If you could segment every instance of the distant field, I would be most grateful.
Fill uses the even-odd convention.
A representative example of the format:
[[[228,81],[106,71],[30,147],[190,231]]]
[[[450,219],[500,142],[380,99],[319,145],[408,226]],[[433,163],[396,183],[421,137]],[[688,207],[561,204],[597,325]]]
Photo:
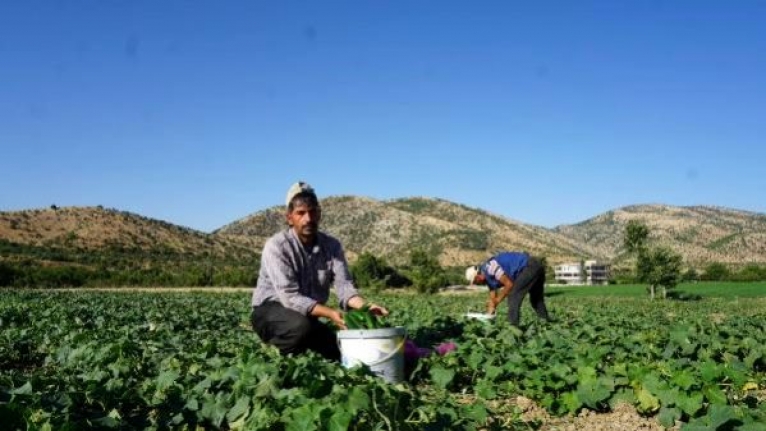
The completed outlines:
[[[682,283],[671,292],[682,299],[719,298],[749,298],[766,297],[766,282],[752,282],[748,283],[730,282],[702,282],[698,283]],[[629,285],[589,286],[558,286],[545,288],[547,296],[580,297],[604,296],[615,297],[636,297],[647,296],[647,286],[642,284]]]

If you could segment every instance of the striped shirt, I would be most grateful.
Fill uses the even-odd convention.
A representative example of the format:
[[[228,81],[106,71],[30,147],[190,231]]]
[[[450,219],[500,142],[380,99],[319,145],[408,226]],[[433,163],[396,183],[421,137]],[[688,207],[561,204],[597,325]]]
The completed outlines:
[[[309,249],[303,245],[291,227],[272,236],[265,244],[261,258],[261,265],[256,286],[253,292],[251,304],[257,306],[269,301],[278,301],[284,306],[307,316],[317,303],[325,304],[329,298],[330,288],[334,284],[341,307],[345,308],[348,300],[359,294],[351,279],[342,246],[338,240],[321,232],[317,233],[316,245]]]
[[[502,287],[501,277],[505,275],[514,282],[522,270],[527,266],[529,259],[529,254],[522,252],[503,252],[490,259],[480,267],[480,271],[484,274],[489,289],[492,290]]]

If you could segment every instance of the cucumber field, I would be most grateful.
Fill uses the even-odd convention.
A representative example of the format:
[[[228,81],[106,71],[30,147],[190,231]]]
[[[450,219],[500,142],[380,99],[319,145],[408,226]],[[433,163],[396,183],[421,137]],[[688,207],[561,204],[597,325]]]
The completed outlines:
[[[547,302],[555,322],[538,322],[526,301],[522,307],[522,330],[510,326],[504,318],[508,306],[500,305],[496,321],[486,322],[464,318],[466,311],[483,311],[485,293],[422,295],[411,293],[365,294],[391,311],[387,324],[404,327],[417,346],[430,348],[442,342],[455,342],[456,350],[419,359],[404,383],[388,384],[361,367],[348,370],[312,354],[283,358],[274,348],[262,345],[249,326],[250,293],[172,292],[29,291],[0,290],[0,430],[15,430],[535,430],[545,425],[523,417],[515,399],[523,396],[552,417],[574,417],[588,411],[603,415],[625,406],[661,427],[691,431],[703,430],[766,431],[766,284],[680,285],[675,299],[650,301],[639,287],[567,287],[547,289]]]

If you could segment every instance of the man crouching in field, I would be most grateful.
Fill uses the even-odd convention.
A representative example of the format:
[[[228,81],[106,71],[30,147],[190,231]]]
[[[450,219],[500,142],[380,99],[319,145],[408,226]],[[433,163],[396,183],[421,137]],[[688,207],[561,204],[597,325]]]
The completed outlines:
[[[276,346],[282,354],[298,354],[310,349],[331,360],[341,360],[335,332],[317,319],[324,316],[341,329],[346,329],[342,312],[324,305],[328,301],[331,285],[335,286],[341,308],[361,309],[366,302],[359,294],[351,279],[342,246],[338,240],[318,230],[321,217],[321,210],[314,188],[303,182],[298,182],[289,189],[286,199],[287,210],[286,217],[288,228],[272,236],[264,246],[259,274],[252,298],[252,326],[262,341]],[[379,315],[387,315],[389,311],[378,305],[370,303],[370,310]]]

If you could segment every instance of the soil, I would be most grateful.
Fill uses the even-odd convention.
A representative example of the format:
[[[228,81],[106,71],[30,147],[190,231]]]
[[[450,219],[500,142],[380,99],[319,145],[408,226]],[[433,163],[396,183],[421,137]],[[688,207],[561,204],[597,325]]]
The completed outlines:
[[[653,418],[642,417],[632,406],[626,404],[619,404],[612,412],[600,413],[584,410],[578,416],[553,417],[531,400],[520,396],[513,400],[521,414],[521,419],[527,422],[540,424],[539,429],[531,425],[531,429],[542,431],[662,431],[666,430]],[[676,426],[668,430],[675,431],[680,427]]]

